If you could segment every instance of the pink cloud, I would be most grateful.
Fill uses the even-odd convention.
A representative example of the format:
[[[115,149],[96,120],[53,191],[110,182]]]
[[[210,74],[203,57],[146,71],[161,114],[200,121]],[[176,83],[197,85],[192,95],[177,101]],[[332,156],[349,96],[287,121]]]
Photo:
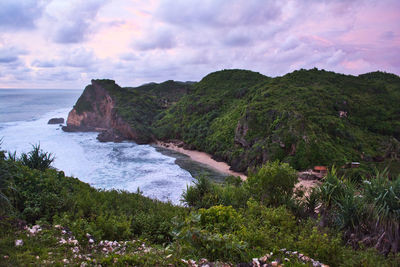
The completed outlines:
[[[76,76],[76,87],[82,87],[94,77],[114,77],[122,84],[135,85],[145,82],[173,79],[178,80],[197,80],[208,73],[223,68],[244,68],[260,72],[269,76],[282,75],[299,68],[319,68],[349,74],[358,74],[370,71],[381,70],[400,74],[400,0],[337,0],[333,1],[309,0],[268,1],[260,0],[232,0],[228,2],[220,0],[174,0],[128,1],[124,0],[100,1],[90,0],[84,9],[79,1],[52,0],[43,13],[33,15],[27,14],[27,21],[35,21],[35,27],[25,27],[23,31],[14,31],[8,28],[0,34],[0,48],[15,47],[24,48],[25,55],[4,57],[0,65],[0,82],[18,86],[22,77],[26,77],[32,85],[48,83],[48,87],[66,87],[59,81],[64,77],[56,74],[66,72],[65,82],[71,84]],[[91,52],[78,54],[66,70],[62,59],[72,51],[87,51]],[[20,68],[10,68],[10,64],[19,64]],[[13,0],[2,0],[6,3],[13,3]],[[50,84],[55,76],[57,81]],[[86,60],[91,64],[83,64]]]

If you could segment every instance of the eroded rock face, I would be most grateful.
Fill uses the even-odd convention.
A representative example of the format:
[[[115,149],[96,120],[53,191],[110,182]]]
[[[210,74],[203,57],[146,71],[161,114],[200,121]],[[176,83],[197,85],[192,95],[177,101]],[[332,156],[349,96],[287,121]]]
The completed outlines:
[[[245,118],[241,118],[243,119],[239,120],[235,131],[235,135],[234,140],[235,144],[238,144],[242,146],[243,147],[248,147],[249,145],[245,138],[246,135],[248,130],[248,123],[246,119]]]
[[[125,139],[119,131],[115,129],[111,128],[110,129],[103,131],[97,136],[97,140],[98,140],[101,142],[121,142]]]
[[[51,118],[48,122],[48,124],[63,124],[64,122],[64,118]]]
[[[120,118],[115,110],[116,102],[104,87],[104,81],[92,80],[92,84],[86,87],[84,91],[74,107],[69,113],[66,126],[62,128],[65,132],[91,131],[102,132],[98,139],[102,141],[109,141],[136,140],[137,135],[127,122]],[[112,86],[119,87],[112,81],[107,81],[108,85],[113,82]]]

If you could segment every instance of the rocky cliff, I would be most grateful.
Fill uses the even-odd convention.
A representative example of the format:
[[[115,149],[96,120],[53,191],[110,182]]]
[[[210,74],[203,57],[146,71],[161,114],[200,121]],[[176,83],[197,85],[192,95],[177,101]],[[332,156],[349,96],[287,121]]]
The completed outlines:
[[[69,113],[67,121],[67,126],[63,127],[63,130],[68,132],[75,131],[92,131],[101,132],[97,138],[101,141],[120,141],[128,139],[129,140],[141,140],[135,130],[116,113],[116,98],[111,96],[110,92],[106,89],[111,85],[118,88],[114,81],[106,80],[92,80],[91,85],[87,86],[74,107]]]
[[[87,86],[68,116],[67,122],[67,126],[63,127],[63,131],[92,131],[101,132],[98,136],[99,141],[115,141],[132,140],[140,144],[150,143],[155,139],[152,130],[152,124],[160,113],[171,106],[190,90],[192,83],[188,82],[182,82],[168,81],[159,84],[153,83],[137,87],[121,87],[112,80],[92,80],[91,84]]]

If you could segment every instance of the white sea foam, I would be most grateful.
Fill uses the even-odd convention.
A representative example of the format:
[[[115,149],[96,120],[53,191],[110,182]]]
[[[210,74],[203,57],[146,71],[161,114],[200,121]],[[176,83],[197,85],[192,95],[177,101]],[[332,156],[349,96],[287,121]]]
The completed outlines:
[[[51,112],[36,120],[4,123],[0,123],[0,135],[3,139],[2,150],[16,151],[18,155],[31,150],[32,146],[40,143],[42,149],[53,154],[56,158],[53,166],[64,171],[66,175],[77,177],[81,180],[88,183],[97,188],[126,190],[133,192],[139,188],[144,195],[164,201],[170,201],[175,204],[179,204],[180,197],[187,185],[192,183],[193,179],[189,172],[175,164],[175,159],[157,152],[154,147],[147,145],[138,145],[132,142],[112,143],[101,143],[96,140],[97,133],[67,133],[62,131],[60,125],[48,125],[47,121],[53,117],[67,117],[69,108]]]

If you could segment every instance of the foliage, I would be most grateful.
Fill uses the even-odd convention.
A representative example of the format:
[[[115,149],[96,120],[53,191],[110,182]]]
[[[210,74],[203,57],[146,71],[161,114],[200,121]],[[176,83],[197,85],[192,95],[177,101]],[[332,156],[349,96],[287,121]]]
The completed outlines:
[[[378,263],[383,266],[389,266],[398,260],[398,256],[392,259],[383,257],[373,250],[365,251],[356,251],[344,245],[340,234],[333,229],[317,227],[315,221],[310,219],[298,221],[289,210],[282,206],[277,208],[273,207],[267,207],[253,200],[248,200],[246,209],[235,210],[229,206],[214,206],[208,209],[201,209],[194,211],[183,220],[175,220],[175,240],[172,245],[173,250],[180,255],[187,255],[191,258],[221,259],[226,261],[241,262],[250,262],[252,258],[258,257],[267,251],[273,251],[277,257],[287,257],[287,255],[281,252],[281,248],[305,254],[331,266],[374,266]]]
[[[398,250],[400,178],[389,180],[386,172],[378,172],[372,179],[353,184],[351,179],[344,176],[339,178],[335,168],[329,172],[323,184],[311,192],[304,205],[299,205],[299,209],[305,208],[305,212],[294,214],[291,208],[293,187],[296,180],[293,176],[294,170],[287,164],[276,161],[267,163],[245,181],[230,176],[224,184],[215,184],[200,176],[194,186],[189,187],[183,198],[192,210],[146,198],[140,194],[114,190],[109,191],[97,190],[75,178],[65,176],[63,172],[49,168],[42,170],[29,168],[19,159],[8,158],[0,152],[0,170],[3,196],[10,202],[12,209],[1,206],[0,227],[0,266],[59,264],[66,258],[75,264],[80,264],[80,260],[74,257],[71,247],[60,245],[60,231],[51,225],[60,224],[71,232],[79,241],[82,250],[96,260],[88,262],[109,266],[117,264],[147,266],[180,265],[182,258],[221,260],[233,263],[250,262],[252,258],[261,256],[270,251],[280,258],[286,257],[281,248],[300,252],[331,266],[394,266],[400,261]],[[95,240],[144,240],[135,245],[130,245],[122,255],[114,253],[105,255],[88,244],[87,233],[91,234]],[[44,230],[31,238],[22,228],[26,222],[30,224],[40,223]],[[313,214],[320,201],[321,221],[315,220],[308,214]],[[272,187],[281,194],[262,195]],[[15,247],[15,239],[23,239],[24,247]],[[153,248],[143,252],[142,243],[148,244]],[[346,241],[358,247],[358,251],[346,245]],[[359,242],[351,243],[354,235],[360,238]],[[378,253],[373,247],[385,253],[386,257]],[[360,239],[373,242],[368,245]]]
[[[400,78],[396,75],[378,72],[358,76],[344,75],[317,69],[305,70],[301,69],[281,77],[269,78],[258,73],[242,70],[225,70],[209,74],[193,86],[192,90],[175,104],[163,111],[152,125],[153,131],[159,139],[180,139],[193,148],[207,152],[229,163],[238,171],[246,171],[248,167],[259,167],[269,160],[279,160],[290,163],[295,169],[304,169],[318,165],[335,165],[340,166],[350,161],[370,162],[381,157],[399,158],[398,141],[400,134],[399,102],[400,98]]]
[[[186,191],[182,194],[182,201],[186,203],[188,205],[192,207],[200,208],[201,207],[208,207],[213,206],[211,205],[215,203],[207,203],[206,200],[208,198],[204,197],[209,194],[213,194],[213,186],[211,182],[204,176],[200,176],[195,178],[197,179],[193,182],[193,186],[187,186],[187,187]],[[203,203],[199,203],[199,200],[205,200],[201,202]]]
[[[235,208],[244,208],[247,201],[250,197],[249,191],[243,185],[240,177],[227,177],[227,181],[224,185],[219,185],[211,182],[207,177],[203,176],[198,176],[196,180],[193,185],[187,187],[187,189],[182,195],[182,202],[183,202],[190,207],[199,208],[209,208],[213,206],[218,205],[232,206]]]
[[[244,260],[244,250],[248,245],[244,242],[239,240],[234,233],[241,224],[241,217],[231,206],[214,206],[208,209],[201,209],[197,212],[193,212],[187,217],[183,223],[178,224],[174,231],[177,243],[175,245],[181,254],[188,254],[197,258],[204,256],[212,260],[230,260],[237,261]]]
[[[0,216],[8,213],[12,207],[8,195],[10,191],[14,190],[14,188],[12,187],[10,174],[8,170],[7,165],[3,162],[5,162],[6,156],[5,151],[0,150]],[[0,140],[0,146],[1,144],[1,138]]]
[[[319,165],[332,165],[341,166],[349,162],[359,161],[366,165],[383,160],[392,162],[392,173],[396,176],[400,171],[400,119],[399,115],[400,87],[400,78],[393,74],[375,72],[357,76],[345,75],[314,68],[310,70],[301,69],[280,77],[270,78],[255,72],[244,70],[224,70],[212,73],[206,76],[198,83],[167,81],[159,84],[151,83],[136,87],[121,87],[112,80],[95,80],[87,88],[74,106],[78,113],[85,111],[101,113],[97,106],[103,99],[99,99],[96,89],[99,85],[111,96],[115,104],[114,110],[135,132],[137,143],[148,143],[156,139],[179,139],[185,142],[188,147],[207,152],[219,159],[228,162],[234,170],[244,172],[254,167],[258,168],[268,161],[278,160],[289,163],[296,169],[304,169]],[[366,173],[354,169],[353,180],[359,182]]]
[[[254,248],[254,243],[273,250],[273,244],[269,243],[271,236],[276,235],[271,225],[266,225],[266,230],[259,221],[268,221],[259,210],[264,210],[266,206],[275,206],[284,205],[300,220],[317,217],[316,211],[318,210],[321,217],[321,224],[332,226],[326,231],[333,232],[339,231],[343,233],[343,239],[358,248],[362,245],[372,244],[382,252],[398,252],[398,238],[399,182],[399,178],[391,182],[387,177],[387,173],[378,173],[376,177],[361,183],[353,183],[353,178],[339,177],[334,167],[329,171],[322,185],[313,189],[307,194],[292,194],[295,181],[294,170],[287,165],[277,162],[269,162],[257,172],[250,175],[247,181],[230,178],[226,184],[219,185],[208,182],[203,176],[203,183],[198,183],[188,188],[188,192],[198,192],[203,187],[202,194],[197,194],[188,205],[195,208],[207,208],[211,210],[221,204],[232,205],[237,209],[243,208],[248,211],[241,217],[256,224],[242,223],[241,229],[244,236],[239,235],[242,241]],[[296,250],[303,246],[306,251],[312,252],[328,261],[333,261],[332,253],[345,253],[342,246],[342,237],[336,233],[331,237],[325,233],[320,233],[315,226],[315,222],[309,221],[306,224],[308,228],[301,229],[308,232],[298,232],[293,234],[301,239],[291,237],[287,233],[293,230],[278,230],[286,233],[273,242],[285,247],[292,242],[296,243]],[[315,247],[332,242],[331,246],[327,251],[325,246],[319,250]],[[269,234],[269,239],[262,239],[265,233]],[[245,249],[242,254],[249,256]],[[269,212],[274,213],[274,209],[270,208]],[[235,192],[244,192],[241,196]],[[292,221],[286,218],[285,223]],[[363,243],[356,242],[364,239]],[[274,191],[279,193],[273,195]],[[232,198],[223,197],[227,195]],[[259,233],[260,228],[263,234]]]
[[[385,175],[385,173],[377,173],[375,178],[370,181],[365,181],[364,188],[365,201],[370,204],[372,209],[371,215],[376,222],[375,226],[377,232],[384,232],[391,246],[391,250],[395,252],[400,250],[399,244],[400,242],[400,176],[393,181],[389,181]]]
[[[286,163],[280,163],[278,160],[273,162],[269,162],[265,165],[260,168],[256,173],[251,173],[248,178],[247,183],[250,193],[255,199],[260,201],[266,204],[277,205],[284,204],[288,198],[291,198],[295,184],[297,181],[297,176],[296,171],[292,168]]]
[[[327,224],[333,223],[338,229],[345,230],[348,235],[354,234],[365,240],[371,240],[375,247],[386,253],[390,251],[395,252],[399,252],[400,232],[399,222],[400,220],[400,177],[392,181],[388,179],[386,172],[378,172],[376,176],[359,184],[353,184],[352,180],[344,177],[338,178],[334,168],[325,178],[324,182],[319,189],[323,209],[324,219]]]
[[[179,139],[185,142],[188,147],[207,152],[219,159],[228,162],[234,170],[245,172],[250,168],[258,168],[268,161],[280,160],[288,163],[296,169],[305,169],[318,165],[330,165],[342,166],[348,162],[359,161],[365,164],[376,163],[383,160],[392,162],[391,172],[396,176],[400,171],[400,116],[399,104],[400,98],[400,78],[393,74],[375,72],[357,76],[345,75],[314,68],[310,70],[301,69],[280,77],[270,78],[255,72],[244,70],[224,70],[212,73],[206,76],[198,83],[167,81],[159,84],[151,83],[136,87],[121,87],[111,80],[94,80],[86,89],[75,105],[77,112],[89,111],[101,113],[97,106],[103,99],[99,99],[96,89],[99,85],[111,96],[115,104],[114,112],[132,127],[138,143],[148,143],[156,139]],[[353,170],[352,179],[359,183],[366,172]]]
[[[50,168],[51,165],[55,158],[51,153],[45,152],[40,148],[40,144],[38,145],[33,145],[31,151],[27,153],[22,153],[20,159],[21,163],[26,166],[32,169],[36,169],[42,171],[46,170],[46,169]],[[15,156],[14,158],[10,158],[15,160]]]
[[[3,178],[12,185],[15,190],[5,190],[1,192],[9,200],[16,216],[32,224],[39,220],[51,223],[60,223],[74,230],[76,236],[83,242],[87,242],[85,235],[89,231],[98,239],[105,238],[118,240],[123,239],[128,239],[133,236],[143,236],[154,242],[165,242],[171,239],[170,231],[172,226],[170,219],[175,216],[184,214],[184,208],[175,207],[171,204],[149,199],[137,193],[130,193],[122,191],[108,191],[96,190],[75,178],[65,176],[63,172],[52,169],[39,170],[26,167],[22,161],[7,160],[3,158],[0,162],[3,182]],[[2,206],[2,213],[11,214],[9,210]]]
[[[235,178],[231,177],[228,182],[223,185],[212,184],[206,177],[197,178],[197,181],[184,192],[182,199],[188,206],[196,208],[208,208],[215,205],[221,205],[232,206],[236,208],[245,208],[247,202],[251,197],[267,205],[272,205],[277,206],[288,203],[292,197],[294,186],[297,181],[296,171],[286,163],[276,162],[268,162],[257,171],[250,174],[246,181],[241,181],[239,177]]]

